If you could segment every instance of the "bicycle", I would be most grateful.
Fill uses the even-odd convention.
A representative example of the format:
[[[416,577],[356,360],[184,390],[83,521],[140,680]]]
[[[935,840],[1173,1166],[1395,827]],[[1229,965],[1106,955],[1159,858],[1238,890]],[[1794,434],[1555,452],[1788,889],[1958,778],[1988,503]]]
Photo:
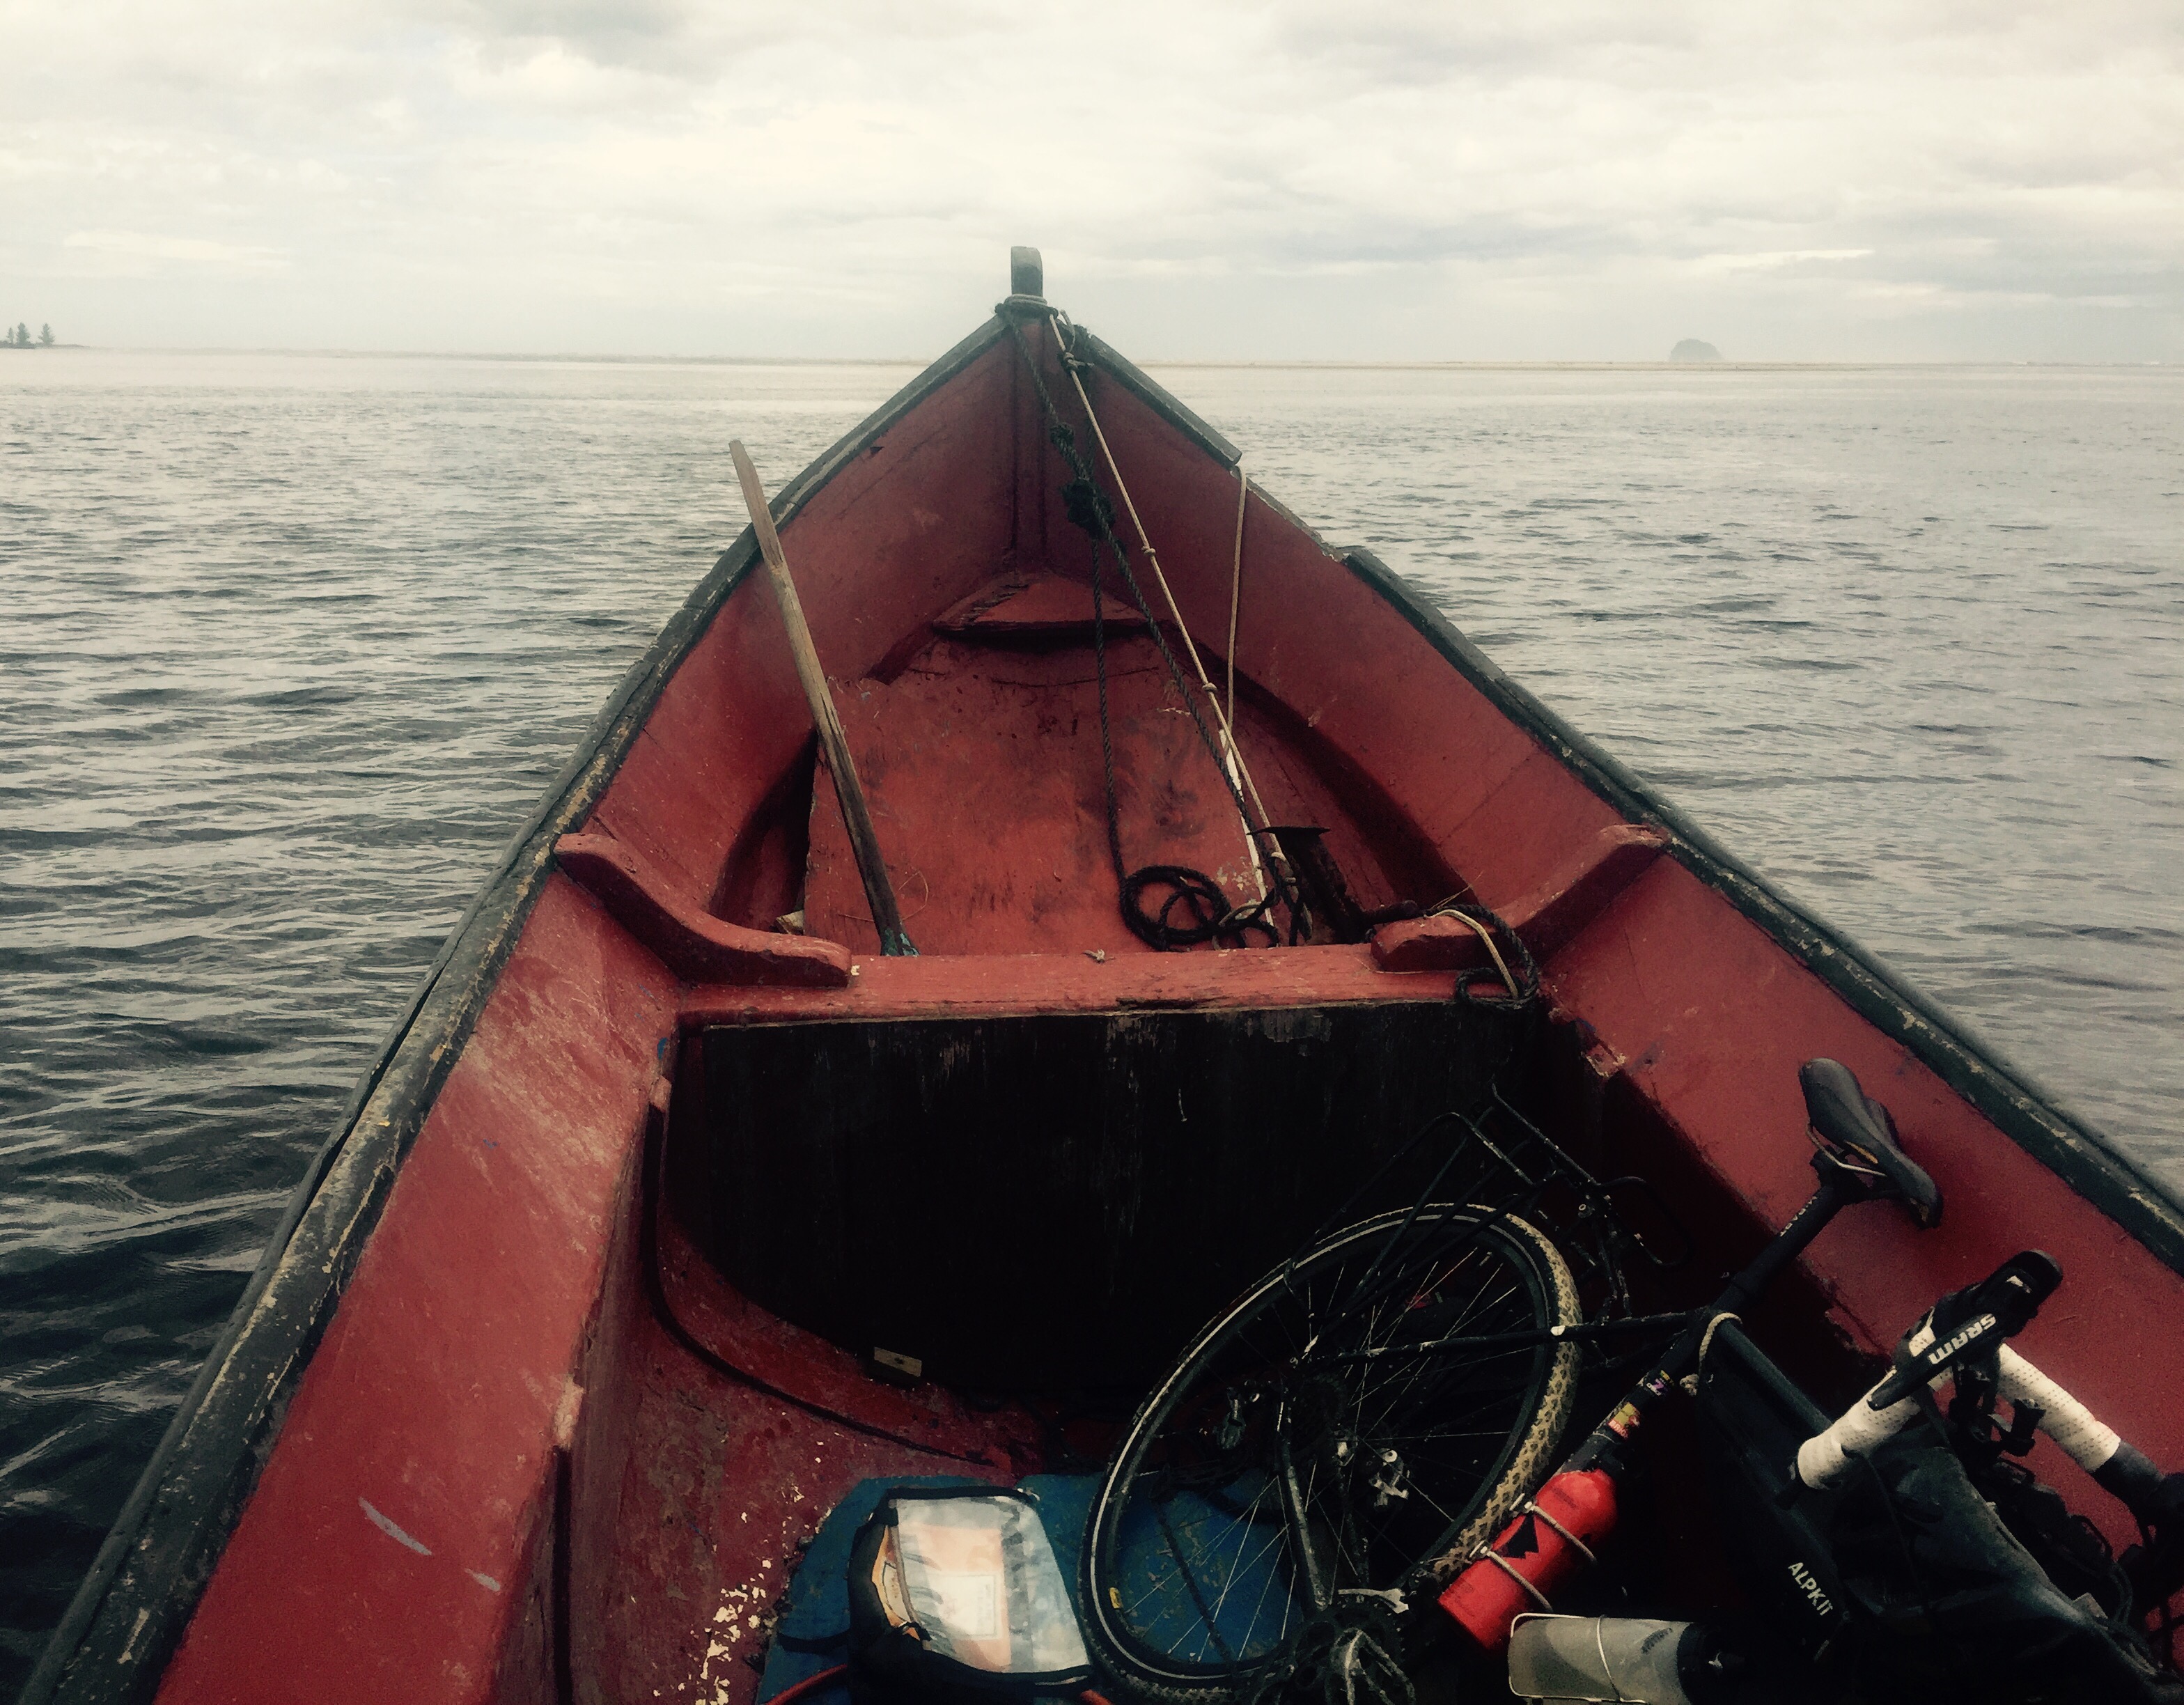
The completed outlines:
[[[1344,1646],[1349,1662],[1374,1662],[1358,1636],[1378,1615],[1397,1613],[1420,1562],[1451,1567],[1492,1534],[1547,1466],[1574,1399],[1580,1341],[1634,1319],[1625,1268],[1637,1260],[1672,1267],[1679,1257],[1641,1241],[1616,1206],[1619,1195],[1647,1191],[1639,1178],[1598,1180],[1496,1092],[1481,1112],[1429,1120],[1333,1214],[1301,1252],[1254,1284],[1198,1334],[1129,1423],[1090,1512],[1079,1581],[1089,1644],[1105,1668],[1139,1697],[1172,1705],[1215,1705]],[[1463,1134],[1412,1206],[1343,1225],[1350,1211],[1439,1129],[1453,1123]]]
[[[1613,1194],[1501,1102],[1521,1142],[1500,1144],[1478,1121],[1418,1202],[1325,1236],[1255,1285],[1197,1336],[1130,1423],[1092,1507],[1079,1577],[1087,1645],[1127,1690],[1162,1705],[1212,1705],[1321,1680],[1333,1699],[1408,1698],[1396,1652],[1412,1599],[1430,1593],[1487,1652],[1500,1650],[1518,1616],[1548,1607],[1557,1582],[1593,1560],[1645,1417],[1690,1381],[1748,1523],[1797,1566],[1785,1574],[1808,1610],[1855,1602],[1833,1567],[1828,1531],[1864,1495],[1811,1486],[1801,1509],[1781,1467],[1830,1422],[1746,1339],[1735,1321],[1841,1209],[1858,1202],[1893,1201],[1924,1226],[1939,1222],[1941,1193],[1901,1149],[1890,1117],[1840,1064],[1818,1060],[1801,1071],[1819,1187],[1801,1212],[1707,1308],[1637,1316],[1620,1272],[1636,1241],[1613,1208]],[[1627,1333],[1674,1340],[1552,1477],[1533,1491],[1568,1418],[1581,1345],[1604,1345]],[[1942,1301],[1947,1365],[1888,1398],[1892,1422],[1944,1374],[1964,1376],[1949,1460],[2002,1455],[1980,1423],[1979,1360],[1998,1340],[1950,1328]],[[1433,1199],[1460,1156],[1476,1146],[1490,1153],[1505,1186],[1500,1206]],[[2179,1561],[2181,1521],[2168,1516],[2160,1568],[2151,1529],[2133,1612]],[[2121,1605],[2094,1615],[2051,1589],[2039,1606],[2054,1626],[2113,1628]],[[1559,1240],[1536,1225],[1557,1190],[1567,1197]],[[2137,1477],[2184,1506],[2184,1478]],[[1570,1253],[1600,1303],[1585,1317]],[[2022,1610],[2047,1573],[2018,1570]],[[2059,1567],[2054,1534],[2034,1534],[2048,1566]],[[1883,1489],[1880,1512],[1900,1526],[1896,1494]],[[1961,1496],[1950,1520],[1974,1521]]]

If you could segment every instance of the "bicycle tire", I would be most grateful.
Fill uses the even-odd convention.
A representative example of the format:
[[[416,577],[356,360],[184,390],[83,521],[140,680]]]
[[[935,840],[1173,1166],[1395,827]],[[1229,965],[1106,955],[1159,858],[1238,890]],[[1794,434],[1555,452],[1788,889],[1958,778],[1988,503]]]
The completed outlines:
[[[1309,1613],[1287,1508],[1297,1502],[1334,1593],[1426,1587],[1496,1531],[1546,1472],[1570,1411],[1579,1357],[1574,1341],[1425,1357],[1399,1352],[1441,1337],[1533,1330],[1580,1320],[1575,1284],[1560,1252],[1531,1224],[1484,1207],[1435,1203],[1357,1223],[1264,1277],[1201,1329],[1148,1396],[1127,1429],[1089,1512],[1078,1580],[1086,1643],[1097,1663],[1131,1695],[1163,1705],[1212,1705],[1257,1691],[1293,1652]],[[1274,1466],[1285,1446],[1291,1468],[1292,1493]]]

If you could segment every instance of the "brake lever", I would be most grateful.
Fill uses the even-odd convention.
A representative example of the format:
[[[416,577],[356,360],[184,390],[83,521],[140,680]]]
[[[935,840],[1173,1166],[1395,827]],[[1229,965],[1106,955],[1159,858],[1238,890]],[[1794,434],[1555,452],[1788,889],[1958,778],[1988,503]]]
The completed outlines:
[[[1882,1409],[1936,1381],[1953,1364],[1984,1362],[1997,1355],[2002,1344],[2025,1329],[2062,1281],[2060,1265],[2042,1251],[2025,1251],[2010,1259],[1980,1284],[1946,1295],[1897,1345],[1891,1373],[1867,1399],[1871,1408]],[[1911,1345],[1930,1330],[1931,1338],[1923,1348],[1914,1351]]]

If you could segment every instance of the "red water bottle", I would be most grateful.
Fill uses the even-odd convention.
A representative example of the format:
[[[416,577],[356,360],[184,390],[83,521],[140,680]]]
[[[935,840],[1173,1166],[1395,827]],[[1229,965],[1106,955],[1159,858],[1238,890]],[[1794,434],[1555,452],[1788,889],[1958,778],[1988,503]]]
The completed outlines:
[[[1441,1592],[1438,1602],[1485,1651],[1498,1654],[1506,1648],[1517,1616],[1544,1608],[1557,1587],[1587,1563],[1616,1524],[1618,1507],[1615,1479],[1605,1468],[1568,1468],[1551,1477],[1482,1553]]]

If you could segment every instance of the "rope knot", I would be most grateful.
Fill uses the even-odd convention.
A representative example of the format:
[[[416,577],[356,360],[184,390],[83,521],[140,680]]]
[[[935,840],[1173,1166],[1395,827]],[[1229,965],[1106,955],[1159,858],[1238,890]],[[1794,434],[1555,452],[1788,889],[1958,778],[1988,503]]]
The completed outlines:
[[[1061,492],[1067,521],[1096,540],[1111,534],[1114,512],[1111,501],[1092,480],[1079,477],[1064,486]]]

